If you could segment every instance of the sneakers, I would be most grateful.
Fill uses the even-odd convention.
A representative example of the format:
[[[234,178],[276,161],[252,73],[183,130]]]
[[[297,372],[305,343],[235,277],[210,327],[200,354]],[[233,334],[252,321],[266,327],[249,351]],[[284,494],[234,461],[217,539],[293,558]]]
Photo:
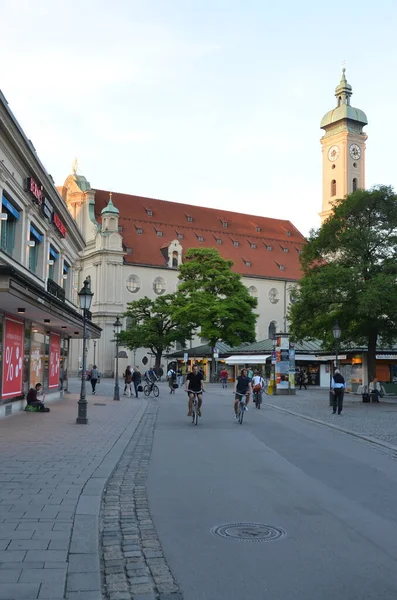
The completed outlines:
[[[238,414],[234,413],[233,416],[234,419],[237,419],[238,418]]]
[[[245,411],[248,411],[248,407],[246,405],[244,408]]]

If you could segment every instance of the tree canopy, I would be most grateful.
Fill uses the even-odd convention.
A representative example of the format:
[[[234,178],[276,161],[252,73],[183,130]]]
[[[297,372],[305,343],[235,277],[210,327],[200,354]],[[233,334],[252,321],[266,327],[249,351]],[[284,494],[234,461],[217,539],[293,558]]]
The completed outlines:
[[[129,302],[124,316],[130,317],[131,321],[128,329],[120,334],[120,343],[126,346],[131,350],[143,347],[148,348],[155,356],[155,368],[160,366],[163,353],[169,351],[175,342],[180,342],[184,348],[186,340],[191,337],[191,326],[189,329],[189,322],[185,320],[185,326],[175,319],[173,308],[177,294],[168,294],[153,300],[146,297],[136,301]]]
[[[221,340],[232,346],[255,340],[255,325],[257,316],[253,310],[257,305],[257,300],[250,295],[239,274],[232,271],[233,262],[222,257],[215,248],[191,248],[186,253],[184,262],[179,269],[179,278],[180,282],[177,294],[178,298],[175,308],[176,318],[181,322],[192,323],[201,329],[201,335],[209,340],[210,345],[215,348],[217,342]]]
[[[345,345],[368,347],[368,373],[370,380],[375,376],[376,364],[376,345],[379,340],[387,344],[395,343],[397,335],[397,197],[391,187],[377,186],[369,190],[359,190],[336,202],[332,214],[319,230],[312,232],[301,256],[303,276],[296,291],[296,301],[290,308],[291,334],[297,339],[321,339],[328,348],[333,348],[332,327],[337,319],[342,331],[341,342]]]

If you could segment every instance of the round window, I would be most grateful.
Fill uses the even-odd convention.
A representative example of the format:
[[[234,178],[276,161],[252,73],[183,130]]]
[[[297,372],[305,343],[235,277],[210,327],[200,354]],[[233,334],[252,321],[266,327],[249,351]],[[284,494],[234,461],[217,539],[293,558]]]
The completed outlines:
[[[157,277],[154,281],[153,284],[153,288],[154,292],[158,295],[160,295],[164,293],[166,289],[166,284],[165,280],[161,277]]]
[[[139,277],[136,275],[130,275],[127,280],[126,285],[128,291],[132,293],[136,293],[140,290],[141,284]]]
[[[268,295],[269,301],[273,304],[275,304],[279,302],[279,293],[277,289],[275,288],[271,288],[269,291]]]

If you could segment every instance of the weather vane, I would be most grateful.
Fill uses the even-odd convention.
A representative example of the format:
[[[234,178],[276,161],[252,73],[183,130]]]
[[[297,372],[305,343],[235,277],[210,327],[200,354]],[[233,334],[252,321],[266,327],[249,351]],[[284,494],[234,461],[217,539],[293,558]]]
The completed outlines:
[[[72,167],[73,174],[76,174],[78,169],[78,161],[76,156],[73,162]]]

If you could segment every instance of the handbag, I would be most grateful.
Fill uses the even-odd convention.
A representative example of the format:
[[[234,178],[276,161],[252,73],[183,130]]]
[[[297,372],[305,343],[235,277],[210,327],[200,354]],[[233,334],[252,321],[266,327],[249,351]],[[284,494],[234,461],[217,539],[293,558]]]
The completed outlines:
[[[138,385],[137,390],[139,392],[143,392],[143,388],[142,385]]]
[[[262,387],[261,384],[256,384],[253,389],[254,392],[258,392],[261,391]]]
[[[173,386],[172,387],[175,389],[176,389],[180,386],[176,383],[175,383],[171,385]]]

